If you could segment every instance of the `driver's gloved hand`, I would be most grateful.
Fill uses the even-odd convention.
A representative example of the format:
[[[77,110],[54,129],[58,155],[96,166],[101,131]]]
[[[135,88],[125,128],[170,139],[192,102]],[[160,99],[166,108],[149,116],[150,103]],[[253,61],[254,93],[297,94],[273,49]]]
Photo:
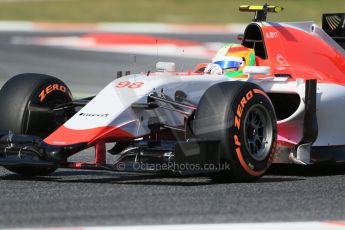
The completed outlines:
[[[223,74],[223,71],[221,67],[217,64],[209,63],[206,67],[204,71],[204,73],[212,74],[216,74],[220,75]]]

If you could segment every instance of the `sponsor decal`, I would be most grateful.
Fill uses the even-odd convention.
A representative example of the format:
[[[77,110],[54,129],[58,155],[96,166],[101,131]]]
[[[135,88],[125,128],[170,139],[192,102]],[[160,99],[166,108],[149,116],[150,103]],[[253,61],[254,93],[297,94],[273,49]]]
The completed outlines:
[[[269,39],[274,39],[278,38],[278,32],[266,32],[266,38]]]
[[[45,98],[46,96],[55,91],[60,91],[64,93],[67,91],[66,87],[62,85],[58,84],[51,84],[46,87],[40,92],[39,97],[40,102],[42,102]]]
[[[108,114],[101,114],[87,113],[80,113],[77,115],[85,117],[99,117],[104,118],[102,117],[107,117],[110,115]]]
[[[276,57],[276,61],[279,65],[284,66],[289,66],[288,62],[287,61],[283,55],[281,54],[277,54]]]
[[[144,84],[144,82],[133,82],[127,81],[124,81],[117,83],[118,84],[114,87],[119,88],[132,88],[130,89],[138,88],[142,87]]]

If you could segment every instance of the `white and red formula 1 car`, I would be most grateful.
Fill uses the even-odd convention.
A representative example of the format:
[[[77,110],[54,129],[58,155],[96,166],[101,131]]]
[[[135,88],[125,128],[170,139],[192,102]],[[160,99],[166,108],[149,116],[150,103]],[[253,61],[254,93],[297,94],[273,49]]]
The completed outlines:
[[[1,111],[0,126],[0,165],[13,172],[24,175],[46,175],[59,168],[88,169],[145,172],[170,171],[187,174],[207,173],[215,180],[251,181],[261,177],[272,163],[315,164],[321,162],[341,162],[345,160],[345,119],[345,31],[344,26],[345,14],[323,14],[323,29],[311,22],[291,23],[266,22],[267,13],[280,11],[281,7],[265,6],[240,6],[241,11],[256,12],[253,21],[246,27],[241,41],[242,45],[255,50],[256,66],[244,67],[245,78],[234,78],[197,72],[187,73],[175,72],[173,64],[159,63],[157,72],[127,75],[113,81],[94,97],[74,101],[67,86],[55,77],[39,74],[21,74],[10,79],[0,90],[0,107]],[[95,147],[95,162],[70,162],[69,157],[90,147]],[[107,152],[118,156],[116,162],[106,162],[106,143],[115,143]]]

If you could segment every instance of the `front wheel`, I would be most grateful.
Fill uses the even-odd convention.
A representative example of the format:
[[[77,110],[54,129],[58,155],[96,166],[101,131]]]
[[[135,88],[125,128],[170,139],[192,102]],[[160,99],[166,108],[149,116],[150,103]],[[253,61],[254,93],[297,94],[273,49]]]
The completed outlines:
[[[72,115],[74,111],[63,111],[58,114],[45,114],[34,112],[29,108],[33,106],[53,108],[58,104],[66,103],[72,101],[72,96],[70,91],[66,85],[60,80],[51,76],[40,74],[20,74],[7,81],[0,91],[0,111],[2,111],[0,122],[0,130],[10,130],[16,134],[26,134],[38,136],[42,138],[45,138],[63,123]],[[55,168],[21,166],[15,167],[13,166],[5,168],[20,175],[29,176],[41,176],[50,174],[56,170]]]
[[[222,164],[230,164],[230,170],[223,170],[217,173],[210,174],[211,178],[219,182],[234,181],[251,181],[259,179],[266,171],[272,162],[276,144],[277,134],[276,116],[271,101],[265,92],[258,86],[252,83],[237,81],[239,82],[225,82],[216,84],[210,87],[201,98],[193,123],[193,131],[196,137],[207,140],[216,140],[220,142],[220,154]]]

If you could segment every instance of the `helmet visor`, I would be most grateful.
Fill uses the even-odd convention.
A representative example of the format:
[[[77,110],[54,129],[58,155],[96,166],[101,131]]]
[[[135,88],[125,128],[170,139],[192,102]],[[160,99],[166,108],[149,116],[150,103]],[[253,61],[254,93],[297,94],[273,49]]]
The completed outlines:
[[[217,64],[223,69],[235,68],[239,68],[241,66],[241,62],[235,61],[225,60],[223,61],[217,61],[213,63],[216,64]]]

